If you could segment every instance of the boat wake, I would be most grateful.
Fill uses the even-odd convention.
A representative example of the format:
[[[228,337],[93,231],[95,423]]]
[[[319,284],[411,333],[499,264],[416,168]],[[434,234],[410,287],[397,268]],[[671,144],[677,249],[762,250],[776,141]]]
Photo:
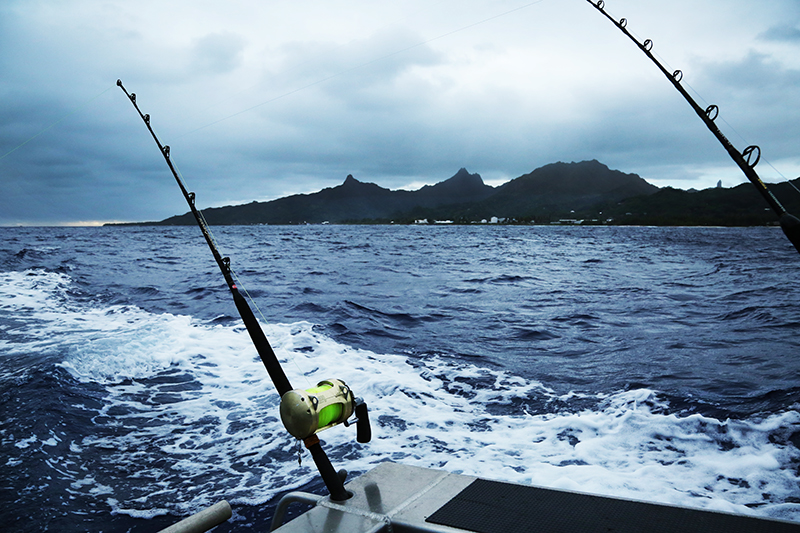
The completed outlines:
[[[133,305],[112,305],[72,298],[73,283],[67,275],[32,270],[3,273],[0,279],[1,348],[5,354],[0,376],[4,396],[13,391],[42,410],[36,423],[13,413],[3,422],[4,479],[18,479],[18,500],[64,500],[99,517],[111,513],[147,518],[165,514],[185,515],[224,498],[236,505],[261,506],[282,492],[316,482],[317,473],[307,452],[298,465],[298,446],[277,418],[278,398],[244,328],[180,315],[150,313]],[[800,412],[792,410],[735,420],[721,420],[674,408],[665,394],[644,387],[601,394],[590,390],[563,394],[509,372],[483,368],[447,355],[381,354],[339,343],[310,322],[262,325],[279,358],[297,387],[310,387],[323,378],[341,378],[370,404],[374,440],[366,446],[355,442],[354,429],[337,428],[321,433],[333,463],[359,474],[386,460],[501,480],[800,521],[797,433],[800,429]],[[20,357],[39,361],[23,373],[18,369]]]

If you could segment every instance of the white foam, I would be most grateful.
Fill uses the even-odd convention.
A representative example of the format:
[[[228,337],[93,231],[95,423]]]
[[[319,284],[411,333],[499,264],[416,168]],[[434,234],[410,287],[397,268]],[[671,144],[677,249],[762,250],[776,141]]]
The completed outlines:
[[[21,449],[25,449],[32,445],[34,443],[38,441],[37,437],[35,436],[31,436],[31,437],[24,439],[17,440],[15,443],[15,446]]]
[[[340,377],[369,403],[374,437],[370,445],[355,444],[354,429],[336,428],[320,433],[336,466],[359,472],[387,460],[510,481],[682,505],[800,520],[800,506],[791,502],[798,494],[798,449],[769,437],[800,429],[800,414],[794,411],[741,421],[721,421],[699,415],[676,416],[655,391],[635,390],[603,396],[582,392],[559,397],[541,384],[445,358],[418,359],[351,348],[321,334],[308,322],[265,325],[266,333],[295,387],[308,387],[325,378]],[[277,417],[278,398],[244,328],[206,324],[181,316],[152,314],[131,306],[73,308],[64,295],[69,278],[51,274],[16,275],[11,273],[0,278],[0,295],[13,291],[18,296],[1,304],[4,313],[35,322],[44,339],[19,333],[14,351],[48,350],[57,345],[65,355],[61,364],[77,381],[106,388],[105,404],[94,417],[98,429],[69,445],[71,456],[47,461],[56,472],[75,480],[70,490],[105,496],[114,512],[145,517],[171,512],[193,512],[220,499],[255,505],[317,478],[309,455],[297,466],[295,441],[285,433]],[[524,407],[501,416],[502,406],[564,402],[574,397],[595,401],[596,408],[552,413],[527,412]],[[99,457],[90,471],[76,457],[85,453]],[[35,440],[21,439],[17,447],[33,446]],[[116,472],[126,472],[126,478],[114,478]]]
[[[63,297],[65,291],[70,281],[68,277],[62,274],[52,273],[39,270],[29,270],[22,272],[16,271],[0,272],[0,310],[7,311],[18,311],[24,309],[31,310],[49,307],[52,304],[58,304],[59,297]]]

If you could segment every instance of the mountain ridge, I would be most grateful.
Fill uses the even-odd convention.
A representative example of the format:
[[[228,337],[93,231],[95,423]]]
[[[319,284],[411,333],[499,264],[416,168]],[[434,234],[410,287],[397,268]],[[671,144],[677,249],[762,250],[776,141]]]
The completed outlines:
[[[312,193],[297,194],[269,201],[202,209],[205,217],[210,225],[354,223],[410,223],[421,220],[447,220],[456,223],[472,223],[492,219],[538,224],[567,223],[665,225],[720,225],[737,226],[775,224],[776,219],[751,184],[745,183],[730,189],[720,187],[692,192],[669,187],[659,188],[636,175],[612,169],[596,160],[576,162],[559,162],[545,165],[496,187],[485,184],[481,176],[462,167],[449,179],[412,191],[387,189],[371,182],[362,182],[349,174],[341,184]],[[195,221],[191,211],[156,222],[129,223],[124,225],[194,225]],[[789,191],[790,183],[770,186],[789,202],[785,205],[790,212],[800,212],[800,196]]]
[[[210,225],[261,224],[340,223],[372,221],[399,221],[408,222],[422,215],[435,217],[437,213],[461,212],[473,213],[477,220],[494,216],[525,218],[534,217],[536,209],[545,206],[546,211],[555,211],[567,204],[580,208],[602,201],[613,201],[641,194],[653,194],[659,188],[650,184],[637,175],[609,169],[606,165],[594,160],[577,163],[556,163],[542,167],[498,187],[487,186],[479,174],[470,172],[463,167],[450,178],[432,185],[426,185],[416,191],[390,190],[373,183],[360,181],[349,174],[341,185],[323,189],[314,193],[292,195],[271,201],[204,209],[203,214]],[[182,225],[195,223],[191,213],[187,212],[151,224],[162,225]],[[547,184],[548,180],[559,180],[565,176],[570,187],[582,190],[580,194],[570,193],[563,185],[559,188]]]

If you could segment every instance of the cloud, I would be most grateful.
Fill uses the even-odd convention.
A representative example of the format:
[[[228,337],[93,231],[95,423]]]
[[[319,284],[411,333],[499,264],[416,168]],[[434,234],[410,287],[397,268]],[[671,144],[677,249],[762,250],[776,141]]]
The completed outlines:
[[[0,162],[0,223],[160,219],[185,210],[181,197],[148,132],[114,82],[118,77],[134,92],[203,207],[268,199],[338,185],[347,174],[390,188],[442,181],[464,166],[497,184],[554,161],[597,159],[617,169],[682,187],[714,186],[718,178],[729,184],[740,172],[669,83],[636,47],[587,3],[507,1],[498,3],[441,1],[386,4],[355,0],[344,5],[313,0],[300,4],[237,0],[223,6],[178,0],[167,4],[148,0],[134,4],[113,0],[102,3],[9,0],[0,7],[0,154],[31,140]],[[798,91],[800,64],[790,29],[798,14],[795,1],[778,0],[757,8],[745,0],[675,1],[663,9],[628,0],[614,0],[614,15],[629,17],[631,30],[655,40],[658,55],[685,72],[685,85],[698,93],[701,105],[714,102],[721,107],[720,125],[736,146],[758,143],[771,161],[796,161],[800,106]]]
[[[204,73],[211,75],[227,73],[242,65],[245,42],[241,36],[228,32],[209,34],[194,40],[190,51],[189,70]]]
[[[759,34],[758,38],[768,41],[784,41],[794,43],[800,43],[800,27],[789,25],[777,25],[779,26],[774,26]]]
[[[770,96],[767,100],[773,100],[773,91],[785,91],[794,88],[800,80],[800,70],[786,67],[779,61],[766,54],[751,49],[743,59],[725,61],[707,62],[702,75],[719,86],[738,91],[745,91],[752,95],[758,94],[767,91]]]
[[[728,131],[731,140],[735,145],[758,144],[764,148],[764,154],[771,160],[795,156],[797,152],[796,140],[800,134],[800,96],[796,89],[800,83],[800,69],[785,66],[780,60],[752,49],[747,55],[739,59],[707,63],[702,70],[701,84],[709,88],[708,92],[714,94],[720,109],[720,117],[717,121],[720,127]]]

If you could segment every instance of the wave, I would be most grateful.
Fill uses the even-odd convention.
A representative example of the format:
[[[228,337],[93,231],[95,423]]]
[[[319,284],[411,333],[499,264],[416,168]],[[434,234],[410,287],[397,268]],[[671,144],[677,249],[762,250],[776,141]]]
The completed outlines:
[[[662,393],[644,387],[605,394],[582,390],[560,395],[540,383],[445,356],[412,357],[360,349],[335,341],[310,322],[262,325],[295,387],[309,387],[324,378],[341,378],[369,403],[375,438],[366,446],[355,442],[353,430],[339,427],[320,434],[334,463],[357,474],[387,460],[502,480],[718,510],[800,520],[798,492],[800,453],[793,443],[800,428],[800,413],[792,410],[734,421],[675,411]],[[52,479],[37,490],[44,492],[65,489],[71,499],[105,502],[104,512],[139,517],[191,513],[223,497],[236,505],[259,506],[284,491],[312,483],[317,476],[307,454],[299,466],[297,442],[286,433],[277,417],[278,398],[243,327],[198,320],[188,316],[149,313],[137,307],[71,302],[69,276],[39,271],[2,273],[0,284],[3,354],[59,353],[56,369],[65,372],[61,426],[36,425],[3,440],[6,476],[27,474],[42,457]]]

